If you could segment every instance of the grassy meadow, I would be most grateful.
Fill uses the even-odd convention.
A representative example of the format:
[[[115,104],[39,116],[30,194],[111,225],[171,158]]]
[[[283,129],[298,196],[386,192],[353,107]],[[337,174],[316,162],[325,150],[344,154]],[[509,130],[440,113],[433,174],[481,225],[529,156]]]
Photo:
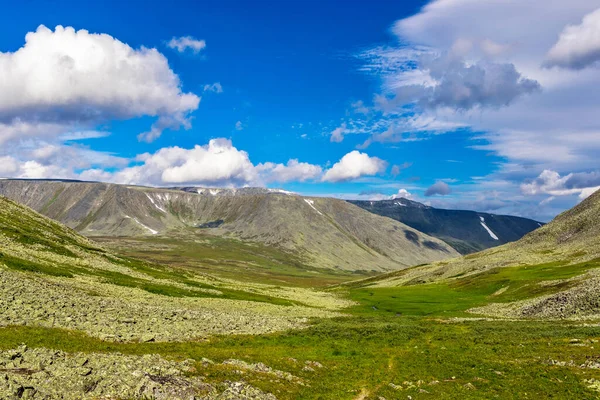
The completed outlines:
[[[193,275],[209,273],[226,278],[250,271],[253,281],[271,284],[275,282],[304,286],[311,284],[354,301],[355,305],[343,310],[344,316],[331,319],[313,319],[307,329],[260,335],[219,335],[196,341],[177,343],[110,343],[70,330],[22,326],[0,328],[0,350],[13,348],[20,344],[83,353],[116,352],[124,354],[158,354],[173,360],[193,359],[198,363],[195,371],[209,382],[240,379],[240,370],[233,365],[221,364],[227,359],[237,359],[252,363],[263,363],[273,368],[291,373],[300,380],[290,381],[257,371],[243,371],[243,380],[282,399],[445,399],[524,399],[529,398],[586,399],[598,398],[598,392],[593,389],[600,372],[594,363],[600,360],[600,327],[576,322],[556,321],[477,319],[466,310],[492,302],[507,302],[558,291],[573,283],[569,279],[599,266],[598,260],[570,265],[558,262],[529,266],[498,268],[444,282],[394,287],[364,287],[366,281],[348,281],[357,277],[347,274],[323,274],[322,280],[311,275],[313,270],[287,266],[290,270],[276,268],[286,262],[283,254],[270,249],[268,253],[241,243],[237,248],[218,239],[187,246],[184,252],[181,243],[165,238],[120,241],[120,246],[126,253],[167,264],[169,268],[133,259],[121,259],[131,268],[166,282],[170,280],[194,284]],[[165,296],[192,296],[201,295],[164,284],[157,288],[131,277],[106,276],[115,285],[134,286]],[[289,300],[241,291],[228,291],[220,287],[227,298],[291,305]],[[332,285],[342,280],[348,283]]]

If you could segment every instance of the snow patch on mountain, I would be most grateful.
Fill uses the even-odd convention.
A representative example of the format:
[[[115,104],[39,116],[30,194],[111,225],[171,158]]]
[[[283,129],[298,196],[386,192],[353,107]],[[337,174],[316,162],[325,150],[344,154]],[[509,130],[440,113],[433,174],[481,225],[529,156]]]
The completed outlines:
[[[289,191],[288,191],[281,189],[266,189],[271,193],[279,193],[289,195],[295,195],[296,193]]]
[[[480,216],[480,222],[483,227],[494,240],[499,240],[499,239],[495,234],[485,223],[485,218]]]
[[[320,215],[323,215],[319,210],[315,208],[314,203],[314,201],[310,199],[304,199],[305,202]]]
[[[153,205],[158,209],[164,213],[167,213],[167,211],[161,207],[157,204],[156,204],[154,200],[150,195],[146,193],[146,195]]]
[[[131,219],[133,219],[135,222],[149,231],[154,235],[158,234],[159,232],[150,228],[147,226],[141,223],[137,218],[133,218],[127,215],[125,215],[124,218]]]

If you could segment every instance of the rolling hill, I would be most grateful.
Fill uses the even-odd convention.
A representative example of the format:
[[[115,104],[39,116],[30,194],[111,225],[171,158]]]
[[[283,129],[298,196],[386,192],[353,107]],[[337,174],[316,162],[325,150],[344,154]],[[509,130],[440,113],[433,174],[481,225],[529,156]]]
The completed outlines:
[[[173,188],[166,189],[71,181],[1,180],[0,194],[19,202],[88,236],[139,236],[158,237],[175,235],[180,238],[190,231],[259,243],[283,250],[295,256],[307,265],[346,271],[389,271],[457,256],[457,252],[445,243],[391,219],[375,215],[345,201],[328,198],[310,198],[275,190],[250,188],[238,189]]]
[[[518,240],[526,234],[542,226],[540,222],[520,217],[492,214],[472,211],[439,209],[424,205],[424,204],[403,198],[391,200],[371,201],[360,201],[350,200],[349,202],[378,215],[389,217],[422,232],[440,239],[446,242],[462,254],[468,254],[504,244]]]

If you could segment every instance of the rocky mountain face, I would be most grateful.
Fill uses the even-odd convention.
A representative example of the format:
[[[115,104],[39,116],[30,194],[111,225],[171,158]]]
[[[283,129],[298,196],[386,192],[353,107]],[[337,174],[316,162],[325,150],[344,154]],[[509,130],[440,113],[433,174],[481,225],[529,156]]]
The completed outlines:
[[[394,270],[457,256],[457,252],[443,241],[424,234],[413,228],[391,219],[375,215],[345,201],[328,198],[309,198],[282,191],[252,188],[244,189],[176,188],[163,189],[87,182],[28,180],[1,180],[0,194],[28,206],[41,213],[66,225],[87,236],[107,236],[166,235],[175,230],[198,229],[208,234],[232,237],[279,247],[300,256],[308,265],[346,270],[372,270],[377,271]]]
[[[372,201],[349,201],[353,204],[378,215],[389,217],[427,234],[438,238],[446,242],[462,254],[468,254],[504,244],[518,240],[528,233],[543,225],[539,222],[525,218],[461,210],[450,210],[433,208],[420,203],[402,198],[392,200]]]

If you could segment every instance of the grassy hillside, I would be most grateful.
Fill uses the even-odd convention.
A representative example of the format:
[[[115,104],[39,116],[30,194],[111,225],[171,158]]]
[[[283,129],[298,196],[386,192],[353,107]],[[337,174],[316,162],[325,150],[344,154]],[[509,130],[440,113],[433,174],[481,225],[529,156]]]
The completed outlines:
[[[335,315],[334,311],[349,303],[332,295],[308,289],[285,289],[269,285],[254,284],[216,278],[190,269],[167,267],[115,255],[69,229],[10,200],[0,197],[0,276],[3,290],[0,296],[5,303],[3,325],[16,324],[49,326],[83,330],[93,336],[120,341],[148,338],[159,340],[173,340],[192,339],[215,333],[256,333],[301,326],[307,317]],[[240,301],[244,304],[243,309],[239,308]]]
[[[443,240],[462,254],[469,254],[518,240],[528,233],[543,225],[539,222],[529,219],[519,217],[460,210],[450,210],[434,208],[403,198],[393,200],[371,201],[349,201],[373,213],[391,218],[403,223],[415,229]]]
[[[401,269],[406,267],[457,256],[457,252],[442,241],[423,234],[398,222],[372,214],[344,201],[327,198],[305,198],[301,196],[256,189],[224,190],[161,189],[94,183],[50,181],[4,180],[0,182],[0,194],[26,205],[90,237],[95,236],[176,236],[181,239],[181,231],[189,232],[190,228],[203,234],[242,240],[266,245],[286,253],[304,265],[341,271],[365,271],[378,272]]]
[[[453,304],[448,305],[451,311],[470,311],[474,313],[519,318],[559,318],[592,319],[600,316],[600,303],[598,299],[600,283],[600,193],[595,193],[574,208],[558,216],[550,223],[527,235],[520,241],[456,259],[413,268],[353,283],[350,287],[361,288],[354,298],[368,294],[368,288],[398,288],[395,297],[410,298],[429,298],[428,293],[437,293],[435,301],[454,298]],[[389,301],[387,294],[392,293],[395,289],[384,289],[377,295]]]

